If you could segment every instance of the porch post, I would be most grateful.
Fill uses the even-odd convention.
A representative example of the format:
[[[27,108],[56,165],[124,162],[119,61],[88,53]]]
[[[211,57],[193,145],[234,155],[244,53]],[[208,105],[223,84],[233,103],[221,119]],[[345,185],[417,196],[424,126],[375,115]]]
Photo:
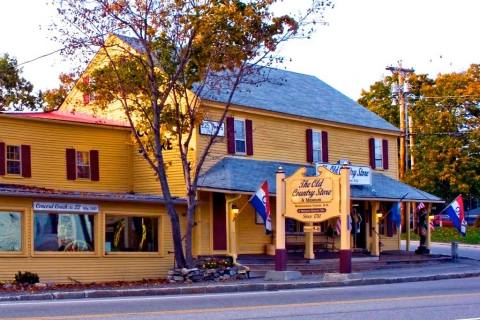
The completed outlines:
[[[427,249],[430,249],[431,242],[431,238],[430,221],[430,216],[432,207],[432,203],[428,203],[427,206],[427,218],[426,216],[427,224],[427,230],[426,245]]]
[[[350,214],[350,179],[349,181],[350,174],[350,170],[347,166],[343,166],[340,171],[341,171],[340,189],[341,203],[340,208],[341,228],[340,261],[340,273],[351,273],[351,254],[350,233],[347,226],[348,222],[348,217]]]
[[[379,208],[379,203],[378,201],[374,201],[373,203],[372,201],[372,223],[373,233],[372,250],[371,254],[374,256],[379,256],[380,254],[380,248],[379,227],[379,219],[377,215],[377,212]]]
[[[236,236],[236,221],[234,213],[232,207],[232,205],[229,205],[228,210],[228,222],[229,230],[228,234],[230,239],[229,244],[229,253],[232,257],[235,264],[236,261],[238,256]]]
[[[314,234],[312,229],[311,231],[307,232],[304,231],[305,245],[305,247],[304,258],[312,260],[315,259],[314,250],[314,244],[313,246],[314,240]],[[313,223],[306,223],[305,225],[311,227],[309,228],[313,228]]]
[[[286,271],[287,267],[287,255],[285,245],[286,240],[285,237],[285,182],[285,172],[283,168],[279,167],[276,173],[276,218],[275,241],[275,271]]]
[[[410,250],[410,234],[411,236],[410,221],[411,204],[412,203],[408,202],[406,204],[406,221],[405,219],[406,227],[406,251],[409,252]]]

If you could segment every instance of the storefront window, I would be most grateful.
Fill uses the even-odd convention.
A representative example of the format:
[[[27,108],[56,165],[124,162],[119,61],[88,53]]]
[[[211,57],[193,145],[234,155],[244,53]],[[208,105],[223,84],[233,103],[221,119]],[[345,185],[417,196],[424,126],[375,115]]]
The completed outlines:
[[[126,216],[106,216],[105,245],[105,252],[158,252],[158,218],[135,216],[128,217]]]
[[[34,213],[34,246],[36,251],[54,251],[77,252],[94,251],[94,215],[85,214],[42,213]]]
[[[0,252],[10,252],[21,251],[22,247],[22,242],[21,237],[22,233],[21,226],[21,213],[18,212],[0,211]]]

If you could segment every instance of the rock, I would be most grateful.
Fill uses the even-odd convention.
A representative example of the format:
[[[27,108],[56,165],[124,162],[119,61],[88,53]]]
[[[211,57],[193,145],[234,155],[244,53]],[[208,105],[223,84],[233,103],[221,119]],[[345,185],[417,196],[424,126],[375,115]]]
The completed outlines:
[[[182,276],[175,275],[174,277],[173,275],[173,280],[176,281],[184,281],[184,277]]]
[[[181,270],[181,274],[185,275],[188,274],[188,269],[186,268],[182,268]]]
[[[45,288],[48,286],[46,285],[48,284],[44,283],[38,282],[40,283],[36,283],[35,282],[34,287],[39,288]]]
[[[167,274],[169,276],[173,276],[175,272],[173,270],[169,270]]]

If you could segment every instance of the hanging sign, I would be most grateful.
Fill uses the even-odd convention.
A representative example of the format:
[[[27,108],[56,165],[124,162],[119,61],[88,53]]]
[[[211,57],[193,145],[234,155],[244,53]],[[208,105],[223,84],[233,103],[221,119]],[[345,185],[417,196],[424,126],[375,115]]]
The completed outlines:
[[[350,185],[372,185],[372,171],[370,167],[362,166],[353,166],[349,165],[350,171]],[[318,167],[324,167],[336,174],[340,174],[340,170],[343,165],[336,164],[320,163],[316,163],[316,172],[318,172]]]
[[[340,216],[340,176],[323,167],[318,167],[317,176],[309,177],[305,177],[306,169],[302,168],[291,176],[285,179],[286,189],[286,207],[285,216],[303,222],[320,222],[336,216]]]
[[[33,210],[36,211],[62,212],[66,212],[89,213],[99,213],[99,206],[95,204],[90,204],[70,203],[48,202],[33,202]]]
[[[220,124],[220,126],[217,137],[223,137],[225,136],[224,123],[219,124],[219,122],[207,120],[203,120],[200,125],[200,134],[205,135],[214,135]]]

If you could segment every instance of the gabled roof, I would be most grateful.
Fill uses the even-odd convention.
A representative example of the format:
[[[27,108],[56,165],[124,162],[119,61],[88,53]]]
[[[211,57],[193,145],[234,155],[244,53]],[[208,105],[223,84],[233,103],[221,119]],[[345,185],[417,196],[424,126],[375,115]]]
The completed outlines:
[[[385,120],[314,76],[268,67],[261,67],[255,76],[250,75],[246,82],[242,83],[234,94],[232,102],[233,104],[254,109],[265,110],[285,114],[350,125],[399,132],[397,128]],[[209,89],[205,88],[199,96],[203,99],[227,104],[230,91],[226,90]],[[121,35],[115,35],[140,53],[144,50],[137,39]]]
[[[60,121],[80,123],[87,124],[109,126],[128,128],[131,127],[125,122],[107,119],[102,118],[87,114],[75,112],[49,111],[47,112],[22,112],[0,113],[11,117],[29,119],[40,119]]]
[[[283,167],[287,176],[291,175],[301,167],[307,167],[307,175],[314,175],[314,167],[310,165],[303,165],[280,162],[264,161],[230,157],[225,157],[211,168],[199,178],[198,184],[201,189],[208,190],[216,190],[228,192],[235,192],[254,193],[265,179],[268,182],[271,195],[276,193],[275,174],[278,167]],[[399,201],[403,198],[406,201],[444,202],[442,199],[377,172],[373,172],[372,177],[372,185],[368,186],[363,186],[351,185],[351,198],[356,200],[367,199],[374,199],[390,201]]]
[[[50,199],[57,199],[93,201],[117,201],[126,202],[149,203],[155,203],[162,204],[166,202],[162,196],[148,194],[130,193],[108,192],[94,192],[74,191],[50,189],[46,188],[32,186],[11,184],[4,184],[0,183],[0,196],[19,197],[30,197]],[[186,200],[182,198],[176,198],[174,202],[181,205],[186,204]]]

